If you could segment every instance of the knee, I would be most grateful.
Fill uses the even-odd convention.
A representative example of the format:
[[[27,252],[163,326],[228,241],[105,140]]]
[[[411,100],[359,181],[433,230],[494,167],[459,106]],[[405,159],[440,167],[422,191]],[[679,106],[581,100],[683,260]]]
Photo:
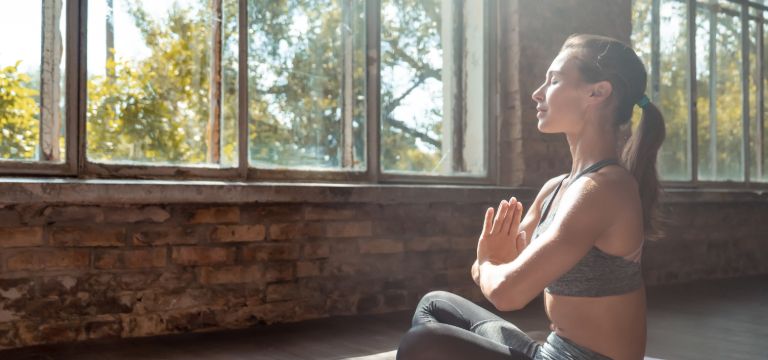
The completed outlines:
[[[438,299],[447,300],[458,296],[450,292],[439,290],[435,290],[437,291],[432,291],[424,295],[421,299],[419,303],[420,308],[429,304]]]
[[[442,336],[440,329],[441,324],[425,324],[413,327],[403,336],[399,345],[396,358],[399,360],[420,359],[431,359],[436,358],[437,353],[434,349],[439,349],[440,345],[440,340]]]

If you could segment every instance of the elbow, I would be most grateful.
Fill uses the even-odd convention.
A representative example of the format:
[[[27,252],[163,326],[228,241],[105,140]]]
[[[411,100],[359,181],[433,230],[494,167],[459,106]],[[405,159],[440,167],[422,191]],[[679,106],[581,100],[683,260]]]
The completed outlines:
[[[510,288],[509,284],[501,283],[489,292],[486,297],[491,304],[499,311],[514,311],[522,309],[527,304],[518,294],[520,293]]]

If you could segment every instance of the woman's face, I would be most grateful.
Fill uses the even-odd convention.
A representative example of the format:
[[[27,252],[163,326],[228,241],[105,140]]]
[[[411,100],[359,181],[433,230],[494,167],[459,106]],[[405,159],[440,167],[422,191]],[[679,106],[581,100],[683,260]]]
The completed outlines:
[[[532,94],[532,98],[537,104],[538,130],[544,133],[566,133],[578,131],[583,125],[584,114],[586,110],[591,89],[589,85],[583,81],[578,71],[576,60],[566,51],[561,53],[554,59],[547,72],[545,82]]]

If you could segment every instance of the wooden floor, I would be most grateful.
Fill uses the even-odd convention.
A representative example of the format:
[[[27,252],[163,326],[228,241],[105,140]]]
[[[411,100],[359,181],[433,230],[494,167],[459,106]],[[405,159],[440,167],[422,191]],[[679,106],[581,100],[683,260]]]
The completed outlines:
[[[381,359],[393,359],[399,338],[409,327],[411,313],[397,313],[375,316],[325,319],[246,330],[122,340],[37,347],[0,352],[0,360],[25,359],[87,360],[134,359],[192,360],[201,359],[221,360],[242,359],[256,360],[267,359]],[[768,359],[768,275],[762,276],[712,281],[670,286],[648,288],[648,336],[647,357],[663,359]],[[503,316],[536,337],[546,336],[548,325],[540,300],[523,310]]]

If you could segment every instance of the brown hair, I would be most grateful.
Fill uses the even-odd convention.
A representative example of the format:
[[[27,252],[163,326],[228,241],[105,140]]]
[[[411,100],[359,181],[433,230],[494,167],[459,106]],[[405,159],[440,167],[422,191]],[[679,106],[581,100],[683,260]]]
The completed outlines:
[[[619,127],[630,123],[634,107],[645,95],[647,80],[647,72],[639,57],[629,46],[613,38],[593,35],[573,34],[565,42],[560,52],[569,51],[579,62],[578,68],[583,80],[590,83],[609,81],[613,90],[611,96],[614,100],[615,112],[615,125]],[[656,239],[661,235],[657,225],[659,217],[657,207],[660,185],[656,168],[657,153],[665,137],[665,126],[662,114],[654,104],[648,103],[642,107],[642,116],[639,124],[624,147],[622,158],[624,165],[633,175],[638,183],[642,207],[645,234],[647,238]]]

